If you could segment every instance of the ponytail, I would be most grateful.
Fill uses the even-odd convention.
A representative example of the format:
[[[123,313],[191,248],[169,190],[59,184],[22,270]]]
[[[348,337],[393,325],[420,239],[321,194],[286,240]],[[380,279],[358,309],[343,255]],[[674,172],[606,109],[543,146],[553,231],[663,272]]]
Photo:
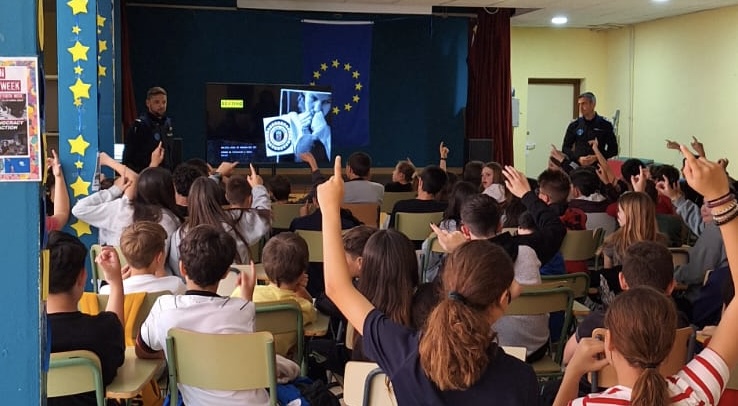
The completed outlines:
[[[464,301],[460,294],[455,294],[462,299],[449,297],[442,300],[431,313],[427,321],[425,332],[421,337],[419,345],[419,354],[421,367],[430,380],[442,391],[451,390],[464,390],[470,387],[479,380],[486,369],[489,362],[488,349],[494,336],[491,332],[490,324],[485,312]]]
[[[632,389],[631,402],[631,406],[666,406],[670,404],[667,382],[654,365],[649,365],[637,379]]]

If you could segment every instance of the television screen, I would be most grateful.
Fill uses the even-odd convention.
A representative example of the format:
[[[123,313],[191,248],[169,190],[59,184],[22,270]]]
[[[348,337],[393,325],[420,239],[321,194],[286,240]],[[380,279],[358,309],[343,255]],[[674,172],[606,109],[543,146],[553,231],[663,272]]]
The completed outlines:
[[[332,141],[330,117],[332,98],[330,88],[300,85],[213,83],[207,83],[206,88],[207,140],[207,161],[215,166],[224,161],[243,163],[260,163],[300,162],[299,154],[311,151],[319,162],[327,162],[331,159]]]

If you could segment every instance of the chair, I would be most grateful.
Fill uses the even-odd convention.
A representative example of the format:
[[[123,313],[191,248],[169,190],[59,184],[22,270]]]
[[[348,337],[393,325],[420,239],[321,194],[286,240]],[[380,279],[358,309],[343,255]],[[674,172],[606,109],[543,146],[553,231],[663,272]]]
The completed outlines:
[[[393,406],[397,404],[393,391],[385,373],[380,369],[376,363],[365,362],[349,361],[346,365],[345,371],[344,390],[344,401],[347,406]]]
[[[586,261],[595,257],[595,254],[598,247],[595,235],[601,233],[601,229],[597,229],[593,230],[568,230],[561,244],[560,251],[565,261]]]
[[[271,206],[272,218],[272,230],[288,230],[293,219],[300,217],[300,208],[304,206],[301,204],[274,204]]]
[[[352,204],[344,203],[341,208],[351,211],[352,215],[364,224],[375,228],[379,228],[380,207],[378,203],[354,203]]]
[[[434,254],[442,254],[446,252],[441,245],[436,234],[432,232],[428,237],[423,244],[424,249],[422,255],[422,265],[420,268],[420,280],[423,284],[426,280],[426,272],[430,264],[430,261]]]
[[[527,350],[525,347],[519,346],[501,346],[501,347],[505,353],[514,357],[524,362],[525,362],[526,358]]]
[[[102,250],[102,246],[99,244],[93,244],[90,248],[90,255],[91,273],[93,290],[95,293],[99,293],[100,281],[105,279],[102,269],[100,269],[94,259],[99,255]],[[119,246],[114,246],[118,254],[120,261],[122,267],[126,265],[127,261],[120,250]]]
[[[263,331],[270,332],[274,338],[275,353],[287,357],[291,350],[295,347],[294,359],[297,364],[301,366],[304,376],[307,372],[307,366],[305,362],[304,351],[304,331],[302,310],[297,302],[293,300],[284,300],[280,301],[255,303],[256,311],[254,325],[254,331]]]
[[[381,206],[381,211],[385,213],[392,213],[394,206],[398,201],[414,199],[417,194],[414,190],[410,192],[385,192],[384,195]]]
[[[671,253],[674,267],[676,267],[679,265],[683,265],[689,262],[689,247],[673,247],[668,249]]]
[[[167,290],[158,292],[141,292],[125,294],[124,299],[124,333],[126,346],[134,346],[136,338],[144,321],[148,316],[153,305],[160,296],[170,294]],[[96,315],[106,308],[110,296],[88,292],[84,292],[78,306],[80,311],[85,314]]]
[[[394,226],[396,230],[404,234],[412,241],[422,241],[426,239],[430,231],[429,223],[439,224],[443,217],[443,212],[421,213],[413,213],[399,212],[395,214],[395,221]]]
[[[696,338],[696,333],[693,327],[689,326],[676,330],[675,340],[671,350],[664,361],[659,368],[659,371],[662,376],[667,377],[675,374],[685,365],[690,361],[694,353],[694,349]],[[607,365],[601,370],[591,374],[589,378],[592,385],[592,392],[596,391],[600,388],[608,388],[617,385],[618,381],[615,369],[612,365]],[[602,337],[603,341],[607,329],[603,328],[595,328],[592,333],[592,337]]]
[[[323,244],[322,233],[321,231],[299,230],[295,230],[295,233],[303,238],[306,242],[308,246],[309,252],[309,262],[323,262]]]
[[[568,287],[572,289],[575,299],[587,298],[590,284],[590,278],[588,274],[581,272],[575,273],[561,275],[545,275],[541,276],[542,282],[544,284],[551,282],[555,283],[560,282],[562,287]]]
[[[354,342],[356,334],[356,332],[352,324],[348,323],[347,323],[345,339],[345,347],[348,349],[353,350],[354,348]]]
[[[564,346],[572,319],[572,311],[574,295],[572,289],[565,287],[541,290],[529,289],[525,286],[521,295],[511,301],[505,315],[530,315],[547,314],[560,311],[564,311],[564,317],[558,342],[552,345],[552,356],[546,356],[542,359],[531,364],[538,378],[562,376],[561,362]]]
[[[270,405],[277,406],[276,363],[273,338],[269,332],[261,332],[234,334],[213,334],[199,333],[176,328],[170,330],[166,341],[167,349],[167,362],[169,374],[169,388],[171,404],[176,405],[178,401],[178,383],[203,389],[233,391],[250,390],[269,388]]]
[[[104,406],[105,390],[103,384],[100,360],[93,352],[85,350],[52,353],[47,378],[47,397],[52,398],[90,392],[95,391],[97,406]]]

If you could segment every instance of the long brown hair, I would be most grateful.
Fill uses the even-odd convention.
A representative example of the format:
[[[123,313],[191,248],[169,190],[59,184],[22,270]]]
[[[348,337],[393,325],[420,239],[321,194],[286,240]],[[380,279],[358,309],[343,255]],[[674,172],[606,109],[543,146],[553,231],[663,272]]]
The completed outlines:
[[[635,242],[642,241],[657,241],[658,229],[656,218],[655,205],[653,201],[647,194],[640,192],[630,192],[622,195],[618,200],[618,206],[623,210],[625,218],[625,223],[615,232],[606,238],[605,243],[613,245],[617,257],[621,259],[624,257],[626,249]]]
[[[166,169],[158,167],[151,167],[143,170],[137,180],[137,185],[136,194],[131,203],[133,210],[133,222],[144,221],[151,221],[157,223],[162,220],[163,209],[168,210],[177,219],[182,220],[179,215],[175,200],[175,191],[171,173]]]
[[[490,362],[489,350],[494,338],[490,325],[489,313],[492,306],[496,306],[513,281],[514,274],[512,261],[502,248],[486,240],[475,240],[466,243],[449,255],[442,278],[442,298],[428,318],[425,330],[420,339],[419,354],[421,367],[430,380],[441,390],[465,390],[479,380]]]
[[[411,309],[413,295],[419,280],[417,259],[413,244],[405,235],[393,229],[376,231],[367,241],[363,251],[362,275],[359,279],[357,289],[378,309],[395,322],[407,326],[411,326]]]
[[[658,369],[669,354],[674,343],[677,319],[674,303],[662,293],[646,285],[627,290],[616,297],[608,309],[604,322],[609,331],[611,344],[631,366],[643,369],[632,389],[631,406],[665,406],[670,404],[667,382]]]

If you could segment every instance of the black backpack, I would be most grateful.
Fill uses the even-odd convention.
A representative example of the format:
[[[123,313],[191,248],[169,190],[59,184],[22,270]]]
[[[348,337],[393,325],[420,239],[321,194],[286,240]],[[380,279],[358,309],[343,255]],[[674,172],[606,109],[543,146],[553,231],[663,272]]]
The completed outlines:
[[[339,398],[334,393],[330,391],[330,388],[339,385],[335,383],[327,386],[322,380],[316,380],[311,383],[303,382],[296,382],[295,386],[300,390],[301,396],[309,402],[311,406],[340,406]]]

